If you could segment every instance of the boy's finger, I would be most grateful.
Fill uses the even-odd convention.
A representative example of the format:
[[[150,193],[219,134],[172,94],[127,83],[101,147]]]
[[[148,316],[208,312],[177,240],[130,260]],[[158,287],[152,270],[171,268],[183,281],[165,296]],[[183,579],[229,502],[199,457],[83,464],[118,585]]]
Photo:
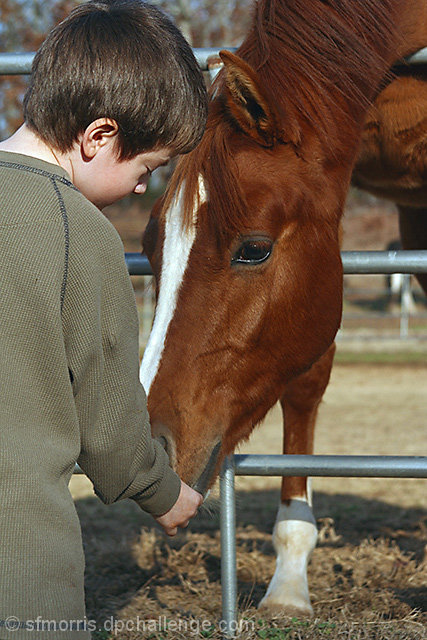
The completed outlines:
[[[171,537],[175,536],[177,533],[177,527],[173,527],[175,528],[164,528],[166,534]]]

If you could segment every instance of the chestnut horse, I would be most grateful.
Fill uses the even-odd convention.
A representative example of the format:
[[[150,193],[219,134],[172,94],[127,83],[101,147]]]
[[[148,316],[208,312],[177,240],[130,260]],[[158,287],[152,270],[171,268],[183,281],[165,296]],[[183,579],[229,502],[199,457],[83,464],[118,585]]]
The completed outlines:
[[[396,171],[389,174],[389,160],[383,156],[381,113],[368,109],[381,90],[376,103],[386,116],[388,92],[400,91],[389,70],[393,63],[427,44],[427,4],[422,0],[261,0],[255,6],[252,28],[237,53],[221,52],[224,68],[213,87],[207,130],[198,148],[180,160],[165,198],[155,206],[144,236],[144,246],[157,280],[157,304],[154,322],[141,367],[141,379],[147,391],[153,433],[162,439],[172,464],[185,481],[205,493],[217,475],[222,461],[280,399],[284,416],[284,453],[311,454],[316,412],[329,379],[342,304],[342,268],[340,256],[340,221],[353,169],[362,139],[357,168],[357,183],[384,193],[411,190],[412,185],[400,175],[395,157]],[[307,562],[318,538],[306,478],[283,478],[281,500],[273,535],[278,567],[260,606],[289,613],[312,613],[307,583]],[[404,113],[402,142],[412,153],[408,119],[426,128],[422,107]],[[416,183],[402,210],[426,203]],[[405,246],[416,245],[421,233],[403,232]],[[419,149],[417,173],[425,179],[423,148]],[[377,160],[384,162],[383,174],[370,168]],[[412,214],[401,219],[410,226]],[[393,141],[387,139],[393,157]]]

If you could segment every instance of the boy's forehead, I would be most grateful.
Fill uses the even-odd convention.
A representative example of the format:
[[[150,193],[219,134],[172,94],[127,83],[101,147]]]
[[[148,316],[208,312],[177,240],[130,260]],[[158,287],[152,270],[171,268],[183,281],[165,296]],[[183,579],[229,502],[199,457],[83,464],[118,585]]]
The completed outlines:
[[[144,152],[140,156],[148,159],[152,159],[159,163],[163,164],[167,164],[174,155],[176,155],[174,150],[171,148],[166,147]]]

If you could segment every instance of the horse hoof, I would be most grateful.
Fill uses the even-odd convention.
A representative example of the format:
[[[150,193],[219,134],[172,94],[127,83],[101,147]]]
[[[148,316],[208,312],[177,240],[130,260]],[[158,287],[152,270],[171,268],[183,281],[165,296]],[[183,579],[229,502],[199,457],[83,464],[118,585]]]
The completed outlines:
[[[303,618],[312,617],[314,614],[312,606],[308,603],[304,601],[288,603],[290,602],[282,602],[276,599],[265,597],[260,601],[257,609],[271,616],[281,616]]]

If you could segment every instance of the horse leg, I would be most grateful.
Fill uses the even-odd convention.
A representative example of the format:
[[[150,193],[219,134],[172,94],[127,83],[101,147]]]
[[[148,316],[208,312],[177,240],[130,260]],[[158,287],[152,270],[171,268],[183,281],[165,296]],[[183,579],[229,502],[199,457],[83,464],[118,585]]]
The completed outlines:
[[[423,250],[427,249],[427,208],[415,208],[399,205],[399,225],[403,249],[414,249]],[[427,274],[417,274],[416,277],[427,296]]]
[[[273,543],[276,553],[276,569],[267,591],[259,606],[273,612],[279,612],[291,615],[311,615],[313,611],[310,601],[307,578],[307,566],[312,552],[317,542],[317,528],[311,508],[311,492],[308,478],[300,477],[283,477],[282,481],[281,500],[273,533]],[[311,454],[313,450],[314,430],[318,407],[329,380],[335,349],[334,343],[325,354],[306,372],[288,384],[281,399],[284,422],[284,443],[283,452],[287,454]]]

